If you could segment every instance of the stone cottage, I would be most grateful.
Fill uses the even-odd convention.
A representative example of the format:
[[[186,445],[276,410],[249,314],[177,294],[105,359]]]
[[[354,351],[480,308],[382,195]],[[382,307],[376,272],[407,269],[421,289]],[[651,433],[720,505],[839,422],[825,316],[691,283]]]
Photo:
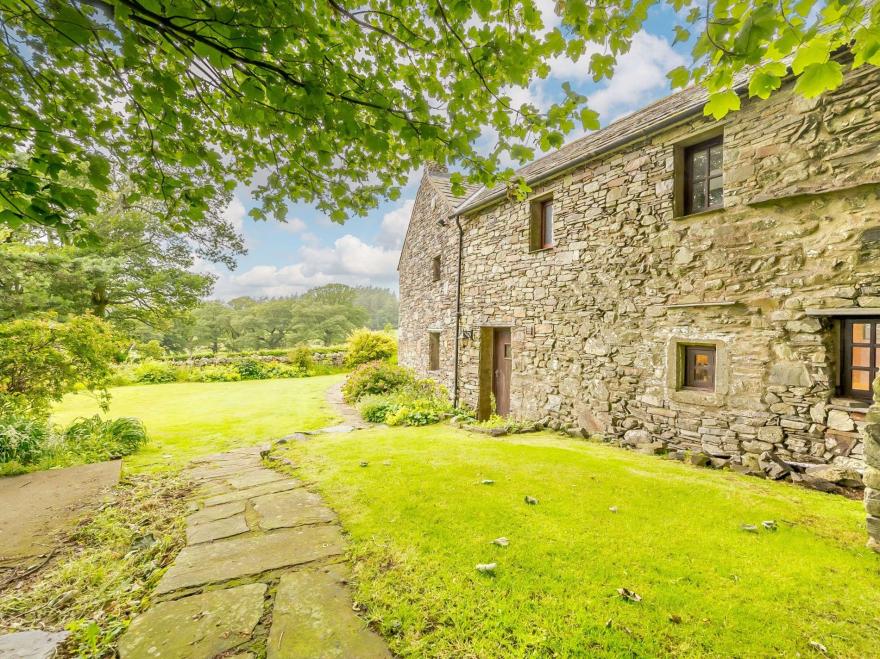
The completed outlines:
[[[453,196],[447,173],[429,169],[421,182],[400,261],[400,362],[444,383],[455,399],[486,417],[494,411],[583,435],[598,435],[649,452],[678,449],[704,452],[717,461],[778,476],[817,463],[862,470],[865,450],[860,435],[880,359],[880,71],[868,65],[849,72],[839,90],[810,101],[794,95],[790,81],[767,101],[743,98],[743,108],[720,122],[703,117],[704,92],[696,87],[676,93],[527,165],[519,171],[533,191],[525,201],[512,198],[504,187],[469,189],[463,197]]]

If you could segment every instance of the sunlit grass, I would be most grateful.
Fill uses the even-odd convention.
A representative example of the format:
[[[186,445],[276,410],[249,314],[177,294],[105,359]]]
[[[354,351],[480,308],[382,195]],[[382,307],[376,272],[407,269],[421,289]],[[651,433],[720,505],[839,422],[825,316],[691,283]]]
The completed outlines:
[[[859,502],[735,474],[713,471],[548,434],[496,439],[439,426],[416,429],[378,429],[298,443],[285,449],[338,513],[351,537],[357,577],[357,595],[399,654],[406,656],[482,657],[511,656],[818,656],[810,641],[824,644],[832,656],[880,657],[880,558],[865,548],[864,512]],[[775,519],[780,530],[746,533],[739,526],[760,523]],[[495,577],[477,574],[476,563],[497,562]],[[616,589],[625,587],[639,594],[641,602],[623,601]],[[500,535],[510,539],[507,549],[489,543]],[[525,505],[525,495],[538,498],[538,506]]]
[[[181,466],[196,456],[218,452],[241,446],[253,445],[301,430],[315,429],[335,422],[338,418],[325,401],[325,390],[343,377],[335,375],[303,378],[214,383],[181,383],[119,387],[111,390],[112,399],[108,417],[133,416],[144,420],[149,436],[149,443],[136,454],[125,458],[125,468],[134,472]],[[53,421],[64,424],[77,417],[90,416],[98,412],[96,401],[87,394],[67,396],[53,416]]]

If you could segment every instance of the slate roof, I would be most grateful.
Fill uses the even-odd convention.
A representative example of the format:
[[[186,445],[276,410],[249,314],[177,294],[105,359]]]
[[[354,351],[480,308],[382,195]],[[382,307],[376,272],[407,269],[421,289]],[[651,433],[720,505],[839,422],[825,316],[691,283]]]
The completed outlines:
[[[626,143],[650,134],[669,124],[682,120],[694,114],[700,113],[709,95],[702,86],[692,86],[664,98],[612,123],[606,127],[574,141],[518,170],[517,175],[522,176],[529,185],[542,181]],[[503,184],[490,189],[483,187],[479,192],[455,209],[456,214],[461,215],[490,204],[505,197],[507,189]],[[745,83],[744,78],[739,78],[736,88],[742,87]]]
[[[461,196],[454,195],[452,191],[452,186],[448,174],[431,172],[427,175],[434,186],[445,198],[449,204],[450,208],[454,209],[476,192],[482,187],[478,184],[464,184],[465,190],[465,194]]]

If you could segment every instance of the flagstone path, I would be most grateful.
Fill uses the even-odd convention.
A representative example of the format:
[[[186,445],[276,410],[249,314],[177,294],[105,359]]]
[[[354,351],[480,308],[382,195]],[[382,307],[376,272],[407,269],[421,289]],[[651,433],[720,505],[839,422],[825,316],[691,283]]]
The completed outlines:
[[[194,460],[187,471],[198,486],[187,523],[187,545],[157,585],[153,606],[134,620],[121,639],[118,650],[122,659],[169,657],[242,659],[259,656],[275,659],[333,657],[368,659],[391,656],[384,641],[355,614],[347,586],[348,574],[343,558],[345,541],[335,515],[317,495],[305,489],[300,481],[263,466],[261,453],[268,448],[251,447]]]

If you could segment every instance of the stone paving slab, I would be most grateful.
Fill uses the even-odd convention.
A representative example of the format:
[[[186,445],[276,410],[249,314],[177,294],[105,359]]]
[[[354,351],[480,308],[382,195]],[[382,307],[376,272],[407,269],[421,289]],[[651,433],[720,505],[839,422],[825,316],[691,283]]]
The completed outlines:
[[[162,578],[156,589],[157,594],[165,594],[184,588],[199,586],[262,573],[269,570],[302,564],[339,555],[344,551],[343,538],[338,528],[329,526],[282,529],[261,535],[227,539],[185,547],[178,556],[175,562]]]
[[[262,615],[264,598],[267,588],[265,584],[258,583],[214,591],[156,604],[145,613],[134,620],[120,641],[119,654],[122,659],[136,659],[162,657],[172,659],[185,658],[210,658],[234,648],[249,640]]]
[[[187,518],[187,522],[191,524],[199,524],[214,521],[245,512],[246,501],[241,500],[239,501],[232,501],[228,503],[207,507],[192,514]]]
[[[391,656],[383,640],[366,627],[365,623],[353,612],[350,595],[344,584],[347,572],[343,566],[334,565],[325,568],[302,570],[285,574],[281,578],[277,589],[267,650],[268,659],[286,659],[296,657],[362,659],[387,658]]]
[[[301,482],[294,479],[285,479],[250,488],[240,490],[236,490],[210,497],[204,501],[205,506],[214,506],[235,501],[244,501],[261,495],[294,489],[301,486]]]
[[[261,496],[253,499],[252,505],[258,516],[260,528],[267,530],[313,524],[334,522],[337,516],[324,504],[319,496],[301,488],[294,490]]]
[[[57,656],[58,648],[69,635],[67,631],[55,632],[50,632],[39,630],[28,630],[0,636],[0,659],[52,659]]]
[[[235,476],[227,478],[226,480],[234,489],[244,489],[282,480],[290,480],[284,474],[268,469],[263,469],[245,472]]]
[[[187,531],[187,544],[192,545],[200,543],[208,542],[246,533],[249,529],[244,514],[237,515],[216,520],[193,524],[188,524]]]

